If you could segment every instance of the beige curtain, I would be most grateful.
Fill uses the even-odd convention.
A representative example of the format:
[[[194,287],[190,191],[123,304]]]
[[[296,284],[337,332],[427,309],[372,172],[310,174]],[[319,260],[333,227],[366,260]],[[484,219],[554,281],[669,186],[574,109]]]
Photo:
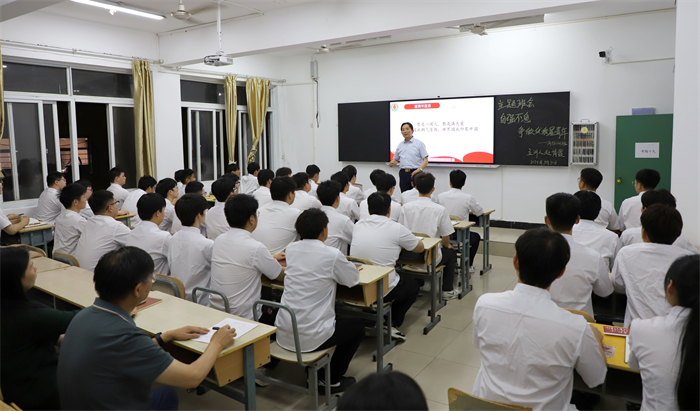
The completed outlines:
[[[152,76],[149,61],[133,60],[132,64],[133,70],[133,83],[135,127],[136,145],[136,157],[137,179],[145,175],[155,176],[155,132],[154,119],[153,96]]]
[[[253,162],[257,151],[257,147],[260,140],[265,122],[269,98],[269,91],[270,81],[256,78],[252,79],[248,78],[246,82],[247,103],[253,138],[253,142],[251,150],[248,156],[248,163]]]
[[[2,54],[0,49],[0,142],[3,137],[5,120],[4,103],[4,75],[2,65]],[[0,170],[0,179],[4,178],[4,174]]]
[[[230,163],[236,163],[236,138],[237,116],[237,98],[236,77],[232,75],[227,75],[224,82],[225,96],[226,128],[227,127],[228,156]]]

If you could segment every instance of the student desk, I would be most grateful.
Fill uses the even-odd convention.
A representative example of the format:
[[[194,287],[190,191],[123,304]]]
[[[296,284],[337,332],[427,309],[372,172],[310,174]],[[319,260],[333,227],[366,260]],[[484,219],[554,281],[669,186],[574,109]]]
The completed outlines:
[[[456,232],[457,241],[460,246],[462,251],[461,259],[461,268],[460,270],[462,289],[458,296],[459,300],[472,290],[472,287],[470,283],[470,277],[469,268],[472,263],[470,260],[470,244],[469,240],[470,234],[470,228],[476,224],[475,222],[467,221],[456,221],[453,225]]]
[[[256,410],[255,380],[255,370],[270,361],[270,336],[277,328],[262,324],[258,326],[240,338],[236,338],[234,344],[221,353],[203,384],[233,399],[244,403],[248,410]],[[163,300],[139,312],[135,319],[136,325],[142,330],[153,336],[158,332],[194,325],[208,328],[226,318],[233,318],[240,321],[251,322],[251,321],[157,291],[152,291],[150,297]],[[96,296],[92,279],[94,273],[77,267],[71,267],[39,273],[34,288],[82,308],[92,305]],[[191,341],[178,341],[168,345],[167,351],[180,361],[190,363],[196,360],[208,346],[204,343]],[[244,376],[244,394],[226,385]]]
[[[492,267],[489,260],[490,254],[490,216],[496,209],[486,209],[482,215],[478,216],[477,227],[483,228],[483,248],[482,252],[483,256],[483,267],[480,272],[481,276],[482,275],[491,270]]]
[[[431,282],[431,308],[428,313],[432,320],[424,329],[424,334],[428,334],[437,324],[441,320],[440,316],[436,314],[438,310],[444,307],[445,303],[442,297],[442,283],[438,281],[437,270],[437,248],[442,240],[438,238],[421,238],[425,248],[422,254],[422,258],[412,260],[399,258],[396,265],[408,265],[420,267],[424,267],[428,270],[426,275],[418,274],[417,276],[421,276],[428,277]],[[401,271],[415,277],[416,273],[403,270]]]
[[[19,231],[20,243],[23,244],[42,248],[47,255],[49,254],[47,246],[49,242],[53,241],[54,237],[53,232],[54,226],[46,223],[30,227],[26,227]]]
[[[42,273],[48,271],[65,268],[71,267],[70,265],[51,259],[47,257],[41,257],[32,259],[33,264],[37,269],[37,273]]]
[[[120,221],[126,225],[126,226],[131,228],[130,221],[131,223],[131,218],[136,216],[136,214],[126,214],[128,215],[118,216],[114,218],[119,221]]]

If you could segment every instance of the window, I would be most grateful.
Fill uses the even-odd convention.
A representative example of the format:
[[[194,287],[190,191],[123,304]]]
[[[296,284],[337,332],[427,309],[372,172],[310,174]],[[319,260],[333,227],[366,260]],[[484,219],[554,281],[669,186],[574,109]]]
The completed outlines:
[[[67,68],[41,66],[9,62],[3,60],[4,90],[8,91],[59,94],[68,95]]]
[[[225,104],[225,96],[224,85],[191,81],[181,80],[181,101],[216,104]]]
[[[73,95],[99,96],[110,97],[133,98],[133,76],[128,74],[123,74],[72,69],[73,91]]]

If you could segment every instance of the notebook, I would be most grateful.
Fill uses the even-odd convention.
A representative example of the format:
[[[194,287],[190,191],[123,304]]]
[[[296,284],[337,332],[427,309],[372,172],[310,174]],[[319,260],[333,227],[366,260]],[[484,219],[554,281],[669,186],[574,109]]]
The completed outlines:
[[[236,335],[235,339],[239,339],[244,335],[252,330],[259,325],[258,323],[248,322],[238,320],[231,318],[226,318],[213,326],[208,334],[202,335],[195,339],[191,340],[206,343],[210,343],[212,337],[215,333],[214,327],[218,327],[220,328],[226,325],[228,325],[236,330]]]

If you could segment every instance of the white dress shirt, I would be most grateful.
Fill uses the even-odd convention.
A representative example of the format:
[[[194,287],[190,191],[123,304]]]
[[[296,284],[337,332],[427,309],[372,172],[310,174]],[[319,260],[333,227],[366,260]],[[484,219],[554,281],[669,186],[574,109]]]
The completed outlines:
[[[401,204],[400,204],[392,200],[390,214],[390,219],[398,223],[400,218],[401,212]],[[360,220],[364,219],[369,217],[370,215],[368,208],[368,200],[366,199],[360,203]]]
[[[322,205],[319,200],[303,190],[300,189],[295,191],[295,199],[291,206],[301,211],[304,211],[311,208],[321,209]]]
[[[216,201],[215,205],[207,211],[205,219],[207,238],[214,240],[219,236],[229,231],[230,227],[226,219],[225,212],[225,202]]]
[[[172,233],[172,227],[174,219],[177,218],[175,214],[175,208],[173,204],[167,199],[165,201],[166,205],[164,214],[165,214],[163,222],[158,226],[161,230]]]
[[[119,210],[121,211],[123,207],[124,202],[125,202],[129,195],[129,191],[125,189],[120,185],[115,183],[113,183],[106,189],[114,194],[114,198],[117,202]]]
[[[172,236],[168,252],[168,262],[171,269],[171,276],[179,279],[183,282],[186,292],[186,298],[191,301],[192,295],[192,290],[196,287],[201,287],[210,288],[210,279],[212,252],[214,241],[203,236],[198,228],[186,226]],[[200,292],[198,295],[198,303],[204,305],[209,305],[209,294],[204,294]]]
[[[416,188],[412,188],[411,190],[404,191],[401,195],[401,204],[404,205],[417,200],[420,196],[420,194]],[[431,194],[431,199],[434,203],[439,204],[439,200],[435,193]]]
[[[138,215],[138,210],[137,206],[138,200],[147,193],[141,189],[137,189],[131,192],[130,192],[123,205],[120,209],[127,210],[131,214],[135,214],[135,216],[131,218],[131,227],[135,228],[142,222]]]
[[[471,213],[477,216],[483,215],[483,209],[473,196],[464,192],[460,189],[452,188],[451,189],[438,195],[438,203],[446,208],[448,215],[454,215],[458,217],[463,221],[468,221],[470,212]]]
[[[416,201],[402,205],[402,211],[400,219],[400,223],[407,227],[410,231],[425,234],[432,238],[440,238],[451,235],[455,231],[445,207],[435,203],[425,197],[420,197]],[[438,248],[437,262],[440,262],[442,256],[441,247]]]
[[[164,275],[170,275],[170,270],[167,257],[170,243],[172,238],[170,233],[160,230],[156,224],[149,221],[142,221],[142,223],[130,233],[127,239],[126,245],[140,248],[147,252],[152,257],[155,267],[153,272]]]
[[[96,215],[88,220],[78,242],[74,255],[78,259],[81,268],[90,271],[94,270],[100,258],[105,254],[121,246],[125,246],[131,231],[127,226],[111,217],[103,215]]]
[[[359,205],[361,201],[365,200],[365,196],[363,191],[358,187],[350,183],[348,193],[347,191],[346,196],[356,201],[357,204]]]
[[[257,177],[249,174],[250,175],[245,175],[240,178],[240,184],[239,193],[252,195],[254,191],[260,187],[258,181]]]
[[[252,194],[258,202],[258,206],[259,208],[272,202],[271,193],[269,187],[261,187],[256,190]]]
[[[3,230],[9,226],[13,224],[11,222],[7,217],[7,216],[4,211],[5,210],[0,209],[0,230]]]
[[[176,212],[173,217],[173,221],[170,232],[174,234],[180,231],[183,227],[181,220],[177,217]],[[201,223],[199,227],[200,232],[203,236],[208,238],[207,233],[206,225],[205,223]]]
[[[255,301],[261,299],[261,275],[263,274],[272,280],[276,279],[282,271],[282,267],[263,244],[253,238],[250,232],[239,228],[230,228],[230,230],[217,238],[214,244],[212,256],[211,281],[211,288],[221,291],[227,296],[232,314],[248,319],[253,320],[253,306]],[[212,294],[210,298],[210,306],[216,309],[224,310],[224,303],[219,295]],[[258,318],[262,313],[262,307],[258,306]]]
[[[351,249],[352,256],[370,260],[374,265],[393,268],[388,278],[390,292],[398,283],[400,278],[393,269],[402,249],[411,251],[417,247],[419,240],[409,229],[385,216],[373,215],[356,222]]]
[[[337,209],[340,213],[347,216],[353,222],[359,219],[360,214],[358,205],[356,201],[345,194],[341,192],[339,196],[340,196],[340,201],[339,205]]]
[[[65,210],[64,206],[59,202],[60,191],[49,187],[42,192],[39,198],[35,213],[36,219],[49,224],[54,224],[59,215]]]
[[[481,352],[481,365],[471,394],[488,400],[529,407],[535,410],[562,410],[571,409],[569,404],[572,395],[575,369],[590,388],[603,384],[607,371],[607,365],[599,350],[599,345],[592,331],[584,318],[561,309],[550,298],[550,294],[544,289],[518,283],[513,291],[485,294],[477,300],[473,317],[474,322],[473,345]]]
[[[570,258],[563,276],[552,283],[550,290],[551,300],[561,307],[575,309],[594,315],[592,307],[591,291],[602,297],[606,297],[613,292],[613,286],[609,276],[609,267],[599,253],[576,242],[572,235],[562,234],[570,246]]]
[[[318,184],[314,181],[310,179],[308,181],[311,188],[311,189],[309,192],[310,195],[315,198],[318,199],[317,192]]]
[[[180,199],[185,193],[185,185],[181,182],[178,181],[177,183],[178,195],[178,199]]]
[[[81,235],[84,230],[88,220],[72,210],[65,209],[55,221],[54,244],[54,252],[59,252],[73,255],[75,251]]]
[[[345,255],[348,253],[348,246],[352,243],[353,239],[354,224],[350,220],[348,217],[340,213],[334,208],[330,206],[322,206],[321,209],[327,216],[329,221],[328,226],[328,237],[324,244],[337,249]]]
[[[80,215],[86,219],[88,219],[92,217],[94,217],[95,214],[94,213],[89,205],[90,204],[86,204],[86,207],[80,211]]]
[[[298,236],[295,227],[296,220],[301,213],[301,211],[292,207],[284,201],[274,201],[263,207],[258,209],[258,224],[254,232],[252,233],[252,237],[266,246],[272,254],[281,253],[291,243],[297,240]]]
[[[619,216],[619,228],[623,231],[630,228],[641,227],[641,223],[642,205],[641,198],[644,193],[643,191],[636,196],[625,199],[621,204]]]
[[[601,198],[601,209],[597,218],[593,221],[603,228],[611,230],[622,230],[623,228],[620,220],[611,202]]]
[[[573,237],[576,242],[594,250],[598,252],[605,261],[608,270],[612,270],[613,264],[618,251],[621,247],[620,239],[615,233],[599,225],[593,221],[581,219],[579,223],[574,225],[573,230]]]
[[[636,227],[624,231],[620,237],[621,248],[622,247],[633,244],[643,243],[642,232],[642,227]],[[675,246],[689,251],[693,253],[698,254],[697,248],[690,243],[689,239],[682,234],[676,239],[673,244]]]
[[[349,262],[343,254],[335,248],[327,246],[318,240],[304,240],[289,245],[286,254],[287,268],[285,274],[285,289],[280,303],[290,307],[296,315],[301,351],[306,352],[314,351],[333,335],[335,329],[335,300],[337,284],[353,287],[359,284],[359,272],[353,263]],[[275,324],[277,328],[277,341],[280,346],[293,352],[295,348],[291,318],[286,310],[279,310]]]
[[[675,306],[670,309],[668,315],[655,317],[648,319],[636,319],[631,322],[629,341],[631,351],[629,355],[629,365],[631,369],[640,370],[643,388],[643,398],[641,410],[678,410],[679,406],[677,401],[676,388],[680,366],[680,344],[691,308]]]
[[[625,313],[624,326],[628,328],[632,320],[639,318],[646,319],[658,316],[664,316],[669,313],[671,306],[666,302],[664,280],[669,267],[679,257],[691,254],[690,252],[675,246],[655,243],[634,244],[621,248],[616,259],[611,276],[615,290],[627,294],[627,304]]]

